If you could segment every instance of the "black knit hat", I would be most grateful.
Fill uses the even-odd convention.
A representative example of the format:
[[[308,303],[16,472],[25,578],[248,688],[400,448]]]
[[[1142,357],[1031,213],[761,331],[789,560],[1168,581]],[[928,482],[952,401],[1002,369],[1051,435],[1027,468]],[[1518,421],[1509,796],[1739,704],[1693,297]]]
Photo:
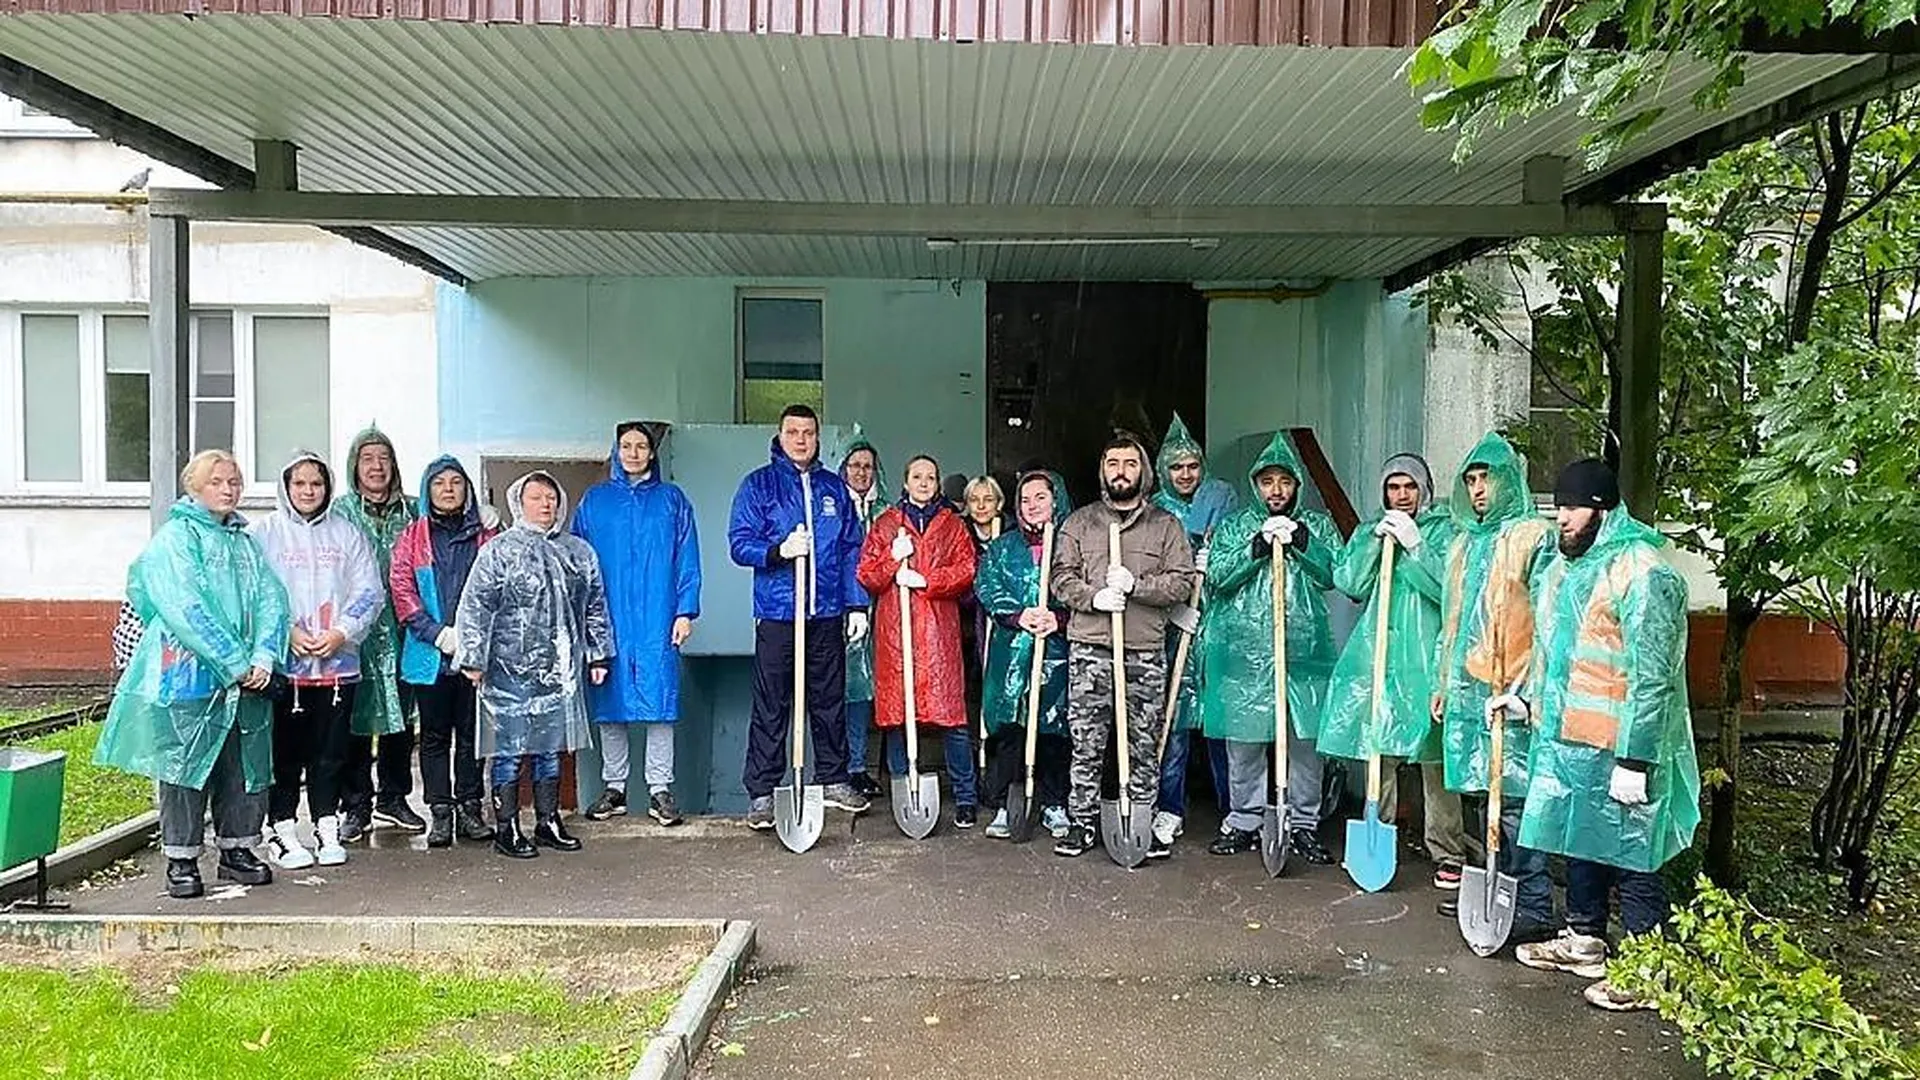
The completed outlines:
[[[1564,468],[1556,482],[1554,496],[1556,507],[1584,507],[1611,510],[1620,504],[1618,480],[1613,470],[1602,460],[1590,458],[1577,461]]]

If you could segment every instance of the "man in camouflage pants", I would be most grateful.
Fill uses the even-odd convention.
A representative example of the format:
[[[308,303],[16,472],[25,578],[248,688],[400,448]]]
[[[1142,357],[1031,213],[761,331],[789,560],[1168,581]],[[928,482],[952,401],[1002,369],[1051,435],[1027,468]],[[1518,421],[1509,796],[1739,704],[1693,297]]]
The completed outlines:
[[[1115,729],[1113,671],[1112,612],[1124,613],[1130,776],[1125,778],[1131,799],[1150,805],[1158,788],[1158,722],[1166,688],[1165,642],[1168,622],[1189,598],[1195,566],[1185,530],[1175,516],[1145,500],[1153,482],[1144,446],[1125,434],[1107,444],[1100,465],[1102,501],[1075,511],[1061,526],[1056,540],[1051,589],[1056,602],[1068,609],[1069,675],[1068,726],[1073,747],[1069,802],[1071,824],[1054,848],[1057,855],[1078,856],[1096,845],[1101,773]],[[1112,525],[1120,526],[1120,563],[1109,564],[1109,534]]]

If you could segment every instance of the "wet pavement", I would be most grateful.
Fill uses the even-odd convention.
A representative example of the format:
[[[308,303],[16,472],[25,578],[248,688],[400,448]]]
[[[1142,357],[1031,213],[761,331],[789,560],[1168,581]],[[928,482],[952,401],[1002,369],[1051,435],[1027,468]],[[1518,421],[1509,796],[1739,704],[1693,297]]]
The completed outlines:
[[[1583,1003],[1579,978],[1528,970],[1509,959],[1481,961],[1465,949],[1452,922],[1436,915],[1428,865],[1405,855],[1394,890],[1359,894],[1340,868],[1291,863],[1281,880],[1268,880],[1256,854],[1217,858],[1204,852],[1205,827],[1191,829],[1172,858],[1128,873],[1096,851],[1074,860],[1054,856],[1044,832],[1022,847],[943,827],[924,843],[901,837],[882,804],[850,830],[847,816],[829,812],[827,833],[812,852],[797,856],[733,823],[698,821],[672,834],[631,820],[571,825],[587,850],[512,862],[479,845],[429,852],[420,840],[382,832],[344,866],[281,874],[276,883],[227,900],[169,901],[153,853],[147,874],[108,888],[74,894],[76,911],[109,913],[453,914],[750,918],[759,925],[755,976],[728,1013],[699,1072],[706,1077],[1301,1077],[1696,1077],[1671,1029],[1649,1014],[1609,1015]]]

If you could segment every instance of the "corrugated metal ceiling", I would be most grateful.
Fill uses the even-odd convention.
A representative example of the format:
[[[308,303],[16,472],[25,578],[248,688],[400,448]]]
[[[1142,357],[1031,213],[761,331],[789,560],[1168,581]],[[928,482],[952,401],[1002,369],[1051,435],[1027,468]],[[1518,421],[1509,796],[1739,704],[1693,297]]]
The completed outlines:
[[[1405,50],[990,44],[234,15],[198,17],[32,15],[0,19],[0,51],[236,161],[248,161],[252,138],[287,138],[301,147],[302,186],[317,190],[633,196],[893,203],[1174,205],[1515,202],[1522,161],[1533,153],[1574,153],[1579,120],[1563,114],[1491,136],[1463,169],[1450,164],[1451,137],[1422,132],[1400,70]],[[889,240],[494,232],[453,229],[391,230],[475,278],[517,274],[805,274],[894,277],[1217,279],[1385,274],[1446,245],[1444,241],[1226,243],[1211,252],[1159,247],[926,249],[923,244]],[[1856,62],[1853,58],[1773,56],[1755,59],[1738,105],[1751,109]],[[1642,143],[1651,152],[1717,121],[1684,105],[1700,73],[1682,72],[1662,95],[1679,104]]]

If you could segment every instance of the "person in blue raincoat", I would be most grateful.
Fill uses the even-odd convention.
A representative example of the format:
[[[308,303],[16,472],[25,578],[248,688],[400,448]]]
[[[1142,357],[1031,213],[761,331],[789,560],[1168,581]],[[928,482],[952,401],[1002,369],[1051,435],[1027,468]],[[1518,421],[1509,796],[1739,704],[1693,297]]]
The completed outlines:
[[[678,825],[683,820],[673,796],[675,724],[679,713],[679,652],[700,613],[701,570],[693,508],[680,488],[662,478],[658,454],[666,432],[660,427],[632,420],[618,425],[608,479],[592,487],[583,498],[572,525],[573,534],[589,543],[598,557],[606,589],[617,651],[605,682],[593,688],[590,696],[602,754],[602,777],[606,787],[584,815],[592,821],[626,813],[631,731],[636,725],[645,730],[644,775],[649,794],[648,815],[664,826]]]
[[[788,741],[795,663],[803,664],[813,784],[822,785],[825,804],[854,814],[866,811],[871,801],[848,784],[844,709],[846,642],[866,638],[868,598],[855,576],[866,532],[843,480],[819,461],[819,417],[808,405],[788,405],[769,448],[770,461],[742,479],[731,507],[728,536],[731,561],[753,571],[753,612],[755,619],[754,684],[743,783],[750,800],[747,824],[764,831],[775,827],[773,793],[789,766]],[[805,626],[805,657],[794,656],[796,589]],[[797,560],[805,558],[805,577],[796,574]]]
[[[128,600],[145,625],[141,640],[120,680],[94,753],[95,763],[157,780],[161,841],[169,896],[186,900],[204,892],[198,866],[209,803],[213,812],[220,880],[252,885],[272,882],[271,869],[250,850],[260,839],[272,769],[272,707],[266,695],[289,647],[290,603],[285,589],[236,508],[242,491],[241,472],[231,452],[210,449],[194,456],[180,476],[185,493],[128,571]]]

